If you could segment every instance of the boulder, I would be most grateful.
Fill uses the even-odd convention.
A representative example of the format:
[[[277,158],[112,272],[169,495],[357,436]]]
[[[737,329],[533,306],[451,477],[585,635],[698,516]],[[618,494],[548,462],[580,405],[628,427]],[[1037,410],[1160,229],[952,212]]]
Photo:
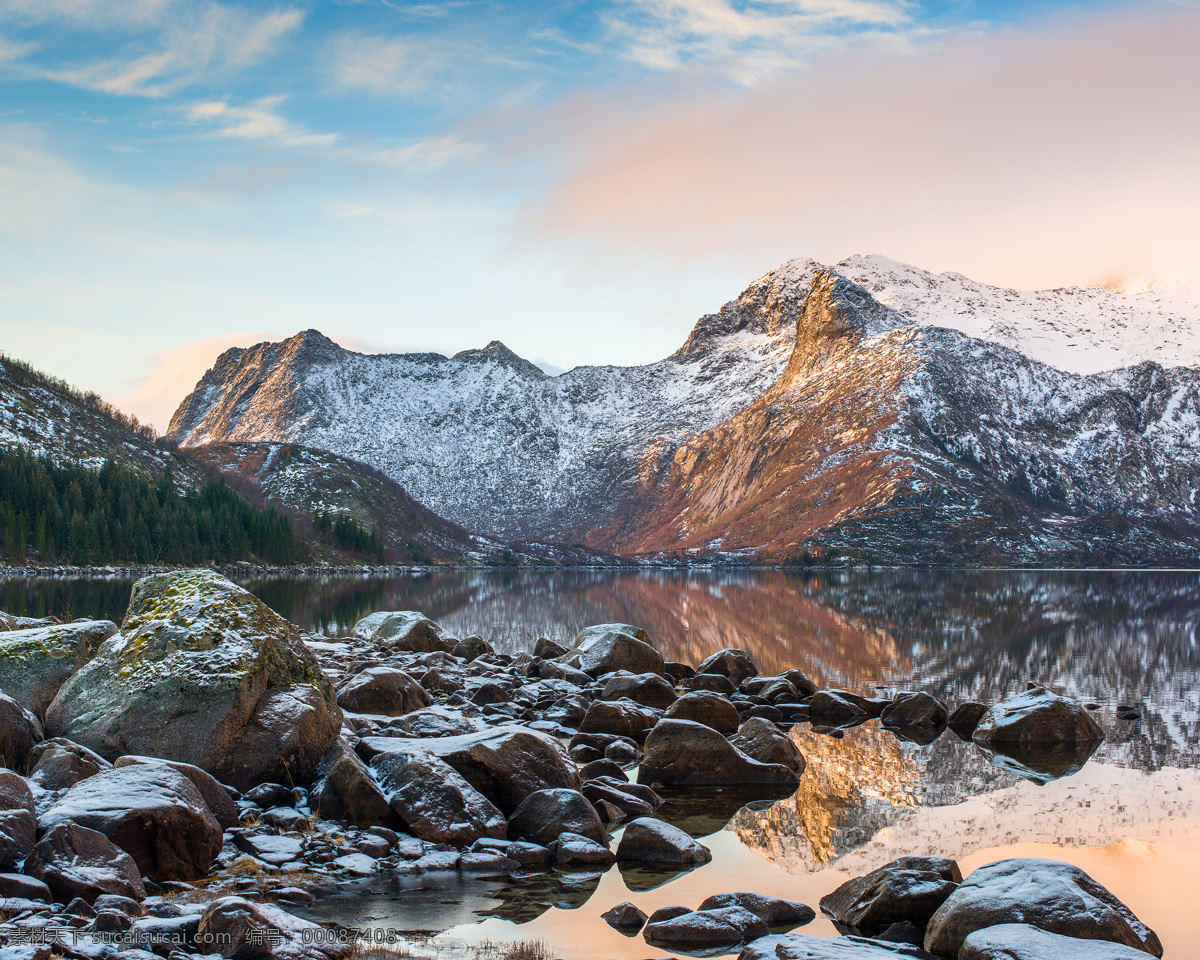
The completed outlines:
[[[606,868],[614,862],[615,858],[611,851],[603,844],[581,835],[566,832],[560,835],[555,846],[555,859],[558,866],[563,868],[600,867]]]
[[[999,924],[1029,923],[1050,932],[1080,939],[1114,941],[1161,958],[1164,950],[1156,934],[1146,926],[1113,894],[1083,871],[1070,864],[1038,858],[1015,858],[993,862],[975,870],[946,900],[927,923],[925,949],[932,953],[957,957],[965,939],[974,931]]]
[[[970,740],[981,718],[987,711],[987,706],[980,703],[967,701],[961,704],[949,715],[947,723],[951,730],[963,740]]]
[[[780,764],[789,768],[799,777],[806,768],[806,760],[799,749],[786,734],[782,733],[772,722],[758,717],[752,717],[741,724],[736,735],[729,740],[741,752],[752,759],[763,763]]]
[[[710,910],[688,912],[674,918],[648,923],[644,930],[644,938],[653,945],[694,950],[737,945],[768,935],[768,926],[760,917],[740,906],[731,906]]]
[[[47,712],[48,734],[71,739],[112,760],[127,753],[191,763],[241,790],[269,779],[308,783],[317,762],[340,730],[342,718],[329,682],[294,627],[245,590],[211,571],[196,570],[151,576],[136,582],[121,632],[106,640],[94,658],[65,682]]]
[[[318,925],[298,918],[271,904],[254,903],[238,897],[225,897],[210,902],[201,913],[195,937],[197,952],[220,955],[231,960],[264,960],[269,957],[278,960],[338,960],[351,956],[354,946]]]
[[[25,900],[40,901],[48,903],[53,901],[53,894],[45,883],[33,877],[21,874],[7,873],[0,873],[0,902],[15,900]]]
[[[726,676],[736,688],[745,680],[757,676],[759,671],[748,653],[743,649],[726,649],[717,651],[703,660],[696,670],[696,675],[715,674]]]
[[[616,854],[619,861],[661,864],[672,866],[691,866],[711,862],[712,855],[709,849],[692,838],[682,830],[663,821],[650,817],[641,817],[627,824],[617,848]]]
[[[610,780],[606,782],[591,780],[583,784],[582,793],[591,803],[598,805],[603,802],[612,806],[622,814],[622,819],[649,816],[653,814],[657,805],[629,792],[629,783]]]
[[[113,767],[120,767],[138,764],[162,764],[170,767],[187,778],[201,795],[207,807],[222,828],[227,829],[238,826],[240,820],[238,808],[231,794],[231,789],[221,784],[208,773],[195,766],[175,761],[167,761],[154,758],[134,756],[124,756],[114,762]]]
[[[570,789],[556,788],[536,791],[525,798],[510,816],[508,823],[508,837],[513,840],[530,842],[547,847],[565,833],[581,835],[599,843],[606,842],[604,825],[592,804],[580,791]]]
[[[581,786],[577,768],[559,741],[546,735],[517,726],[502,725],[477,733],[453,737],[430,738],[411,742],[389,738],[364,738],[357,747],[359,754],[369,760],[372,754],[417,748],[442,759],[505,814],[511,814],[525,797],[538,790],[561,787],[576,790]]]
[[[37,822],[32,792],[24,779],[10,770],[0,769],[0,870],[8,871],[15,868],[30,855],[36,839]]]
[[[479,636],[470,636],[460,641],[454,646],[452,653],[454,657],[470,662],[482,656],[494,653],[494,649],[490,643]]]
[[[206,877],[223,844],[222,830],[200,793],[187,777],[165,764],[133,764],[104,771],[77,783],[40,818],[39,827],[44,832],[68,821],[103,834],[133,857],[141,874],[153,880],[187,880]]]
[[[503,839],[507,829],[501,811],[447,763],[409,741],[409,746],[376,756],[373,765],[391,808],[417,837],[427,841],[467,846],[483,837]]]
[[[386,796],[369,771],[345,740],[338,736],[317,764],[315,773],[316,779],[310,792],[310,804],[319,817],[338,819],[365,827],[387,824],[392,818],[392,809]]]
[[[941,729],[946,726],[949,712],[942,702],[924,692],[904,692],[896,695],[890,704],[884,707],[879,718],[883,726],[902,729],[916,727]]]
[[[117,632],[116,624],[106,620],[89,620],[60,625],[43,626],[0,633],[0,689],[38,717],[43,717],[64,681],[90,660],[103,642]]]
[[[663,677],[652,673],[614,676],[606,683],[600,699],[607,701],[627,699],[644,706],[661,709],[667,708],[678,698],[673,684]]]
[[[910,856],[900,858],[863,876],[851,879],[820,900],[821,911],[832,918],[842,932],[854,932],[870,937],[880,935],[893,924],[907,921],[923,929],[931,917],[954,891],[961,880],[961,873],[955,861],[946,858]]]
[[[44,738],[42,726],[34,714],[6,694],[0,693],[0,765],[18,769],[26,769],[29,755],[34,746]]]
[[[644,731],[653,727],[658,720],[658,714],[650,708],[642,706],[629,699],[619,699],[614,701],[600,700],[596,701],[589,706],[578,728],[580,733],[600,733],[635,738]]]
[[[800,902],[786,900],[753,892],[728,892],[709,897],[700,904],[698,910],[705,911],[734,906],[741,907],[758,916],[772,928],[803,925],[812,921],[816,915],[812,908]]]
[[[737,960],[899,960],[906,957],[918,960],[935,960],[920,947],[900,942],[889,942],[877,939],[817,936],[797,933],[762,937],[747,946],[738,956]]]
[[[539,637],[535,643],[533,652],[533,656],[544,660],[555,659],[568,653],[567,649],[559,644],[545,637]]]
[[[761,763],[745,756],[716,731],[705,725],[685,720],[663,719],[651,732],[646,741],[643,760],[639,768],[638,783],[656,783],[684,786],[777,786],[795,789],[799,782],[795,773],[783,765]]]
[[[427,691],[410,675],[399,669],[382,666],[364,669],[344,683],[337,691],[337,702],[342,709],[350,712],[391,716],[399,716],[430,706],[433,700]]]
[[[640,931],[647,921],[647,915],[632,903],[627,901],[614,907],[602,914],[601,918],[612,927],[628,935],[632,935]]]
[[[451,652],[459,641],[448,636],[440,626],[420,612],[412,611],[384,611],[371,614],[358,621],[352,631],[352,636],[358,639],[379,643],[391,649],[402,652],[425,653],[440,651]]]
[[[694,690],[677,699],[664,713],[664,718],[687,721],[703,724],[723,734],[733,734],[738,730],[739,718],[737,710],[729,700],[714,691]]]
[[[1034,743],[1081,743],[1104,740],[1103,731],[1085,708],[1074,700],[1059,696],[1041,687],[1034,687],[1015,696],[1007,698],[991,706],[980,719],[972,735],[976,742],[997,746],[1022,746]]]
[[[576,637],[573,648],[560,658],[562,662],[593,677],[622,670],[635,674],[649,673],[663,675],[664,659],[649,643],[645,630],[622,624],[603,624],[584,628]]]
[[[54,738],[40,743],[30,752],[29,761],[32,767],[29,779],[47,791],[57,791],[66,789],[85,779],[111,767],[111,763],[88,748],[63,738]]]
[[[966,938],[958,955],[958,960],[1059,960],[1144,960],[1146,953],[1138,949],[1122,944],[1091,939],[1079,939],[1049,932],[1032,925],[1021,923],[993,925],[973,932]]]
[[[138,868],[132,857],[101,833],[71,822],[54,825],[37,844],[25,865],[25,872],[48,885],[58,902],[66,904],[78,896],[90,904],[103,894],[114,894],[140,901],[147,897]]]
[[[705,690],[725,696],[730,696],[737,692],[737,688],[729,678],[721,674],[697,674],[686,682],[687,688],[691,690]]]
[[[440,706],[433,706],[404,715],[387,724],[388,730],[399,731],[406,736],[418,738],[437,738],[463,735],[478,732],[484,729],[481,723],[452,709]]]
[[[813,725],[826,725],[835,727],[856,724],[867,718],[867,711],[857,704],[832,691],[818,691],[812,698],[810,705],[810,715]]]

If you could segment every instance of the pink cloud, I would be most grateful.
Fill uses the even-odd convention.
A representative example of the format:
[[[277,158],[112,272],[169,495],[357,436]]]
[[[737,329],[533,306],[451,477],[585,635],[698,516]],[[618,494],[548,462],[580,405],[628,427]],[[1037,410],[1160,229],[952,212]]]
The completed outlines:
[[[902,53],[850,50],[778,85],[728,92],[692,83],[651,102],[631,97],[580,97],[542,120],[514,152],[552,153],[561,173],[524,214],[521,228],[538,241],[585,240],[615,255],[734,263],[752,273],[798,255],[833,261],[852,253],[880,253],[936,270],[955,270],[986,281],[1026,288],[1148,277],[1196,280],[1200,262],[1200,183],[1200,117],[1200,9],[1151,6],[1104,14],[1080,14],[1045,22],[1035,29],[963,34]]]

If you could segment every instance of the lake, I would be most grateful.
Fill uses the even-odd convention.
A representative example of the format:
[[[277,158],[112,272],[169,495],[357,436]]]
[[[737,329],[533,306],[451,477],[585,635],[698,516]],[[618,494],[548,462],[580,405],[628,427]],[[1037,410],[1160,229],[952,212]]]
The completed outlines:
[[[713,795],[699,806],[673,803],[669,813],[713,850],[713,863],[673,877],[613,869],[603,874],[553,874],[502,881],[427,876],[401,883],[387,876],[330,889],[308,913],[365,927],[408,929],[432,955],[454,956],[460,945],[521,939],[544,939],[563,957],[666,956],[607,927],[599,915],[625,899],[647,912],[675,902],[693,907],[710,894],[744,888],[813,904],[841,882],[907,853],[956,857],[964,871],[1009,856],[1044,856],[1077,864],[1103,883],[1159,933],[1169,958],[1200,957],[1189,916],[1200,877],[1200,575],[1194,572],[848,570],[812,574],[749,570],[705,571],[444,571],[389,578],[248,581],[243,584],[306,631],[327,636],[345,634],[359,617],[379,609],[420,609],[460,636],[480,634],[505,653],[528,650],[539,635],[564,641],[586,624],[615,621],[642,625],[667,658],[692,663],[725,646],[749,650],[762,674],[799,667],[820,684],[884,696],[901,689],[924,689],[954,706],[966,699],[991,703],[1035,681],[1095,705],[1107,738],[1087,763],[1059,778],[1014,766],[947,732],[927,746],[903,741],[870,722],[835,739],[798,726],[791,735],[809,762],[796,794],[743,808],[743,798]],[[121,618],[130,590],[126,580],[0,582],[0,609],[19,614]],[[1117,704],[1139,705],[1143,719],[1131,722],[1116,718]],[[834,934],[833,926],[821,916],[805,932]]]

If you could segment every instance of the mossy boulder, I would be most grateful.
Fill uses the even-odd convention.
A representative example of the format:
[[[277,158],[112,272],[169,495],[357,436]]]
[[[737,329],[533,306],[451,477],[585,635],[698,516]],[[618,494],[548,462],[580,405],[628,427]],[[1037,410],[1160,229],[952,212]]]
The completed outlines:
[[[210,570],[195,570],[151,576],[136,582],[120,633],[106,640],[93,660],[65,682],[46,714],[47,735],[66,737],[112,760],[128,753],[192,764],[241,790],[262,782],[309,783],[317,763],[339,731],[342,717],[330,682],[300,638],[298,630],[247,591]]]
[[[43,626],[25,629],[15,628],[0,633],[0,689],[36,715],[42,718],[64,681],[87,663],[105,641],[118,631],[117,624],[106,620],[89,620],[60,625]]]

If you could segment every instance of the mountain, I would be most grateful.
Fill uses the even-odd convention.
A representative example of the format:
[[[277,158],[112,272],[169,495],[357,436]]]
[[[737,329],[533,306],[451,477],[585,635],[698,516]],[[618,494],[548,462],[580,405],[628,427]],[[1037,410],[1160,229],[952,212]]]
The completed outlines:
[[[843,554],[882,563],[1196,563],[1200,556],[1200,375],[1194,367],[1160,365],[1197,361],[1200,310],[1155,294],[1073,289],[1023,294],[870,257],[826,267],[809,260],[793,260],[756,281],[717,313],[701,318],[683,347],[667,359],[642,367],[581,367],[552,378],[497,343],[449,358],[434,354],[394,356],[352,354],[316,332],[223,354],[172,418],[170,434],[185,445],[237,441],[297,442],[373,464],[438,514],[492,537],[565,541],[628,554],[701,554],[794,560]]]

